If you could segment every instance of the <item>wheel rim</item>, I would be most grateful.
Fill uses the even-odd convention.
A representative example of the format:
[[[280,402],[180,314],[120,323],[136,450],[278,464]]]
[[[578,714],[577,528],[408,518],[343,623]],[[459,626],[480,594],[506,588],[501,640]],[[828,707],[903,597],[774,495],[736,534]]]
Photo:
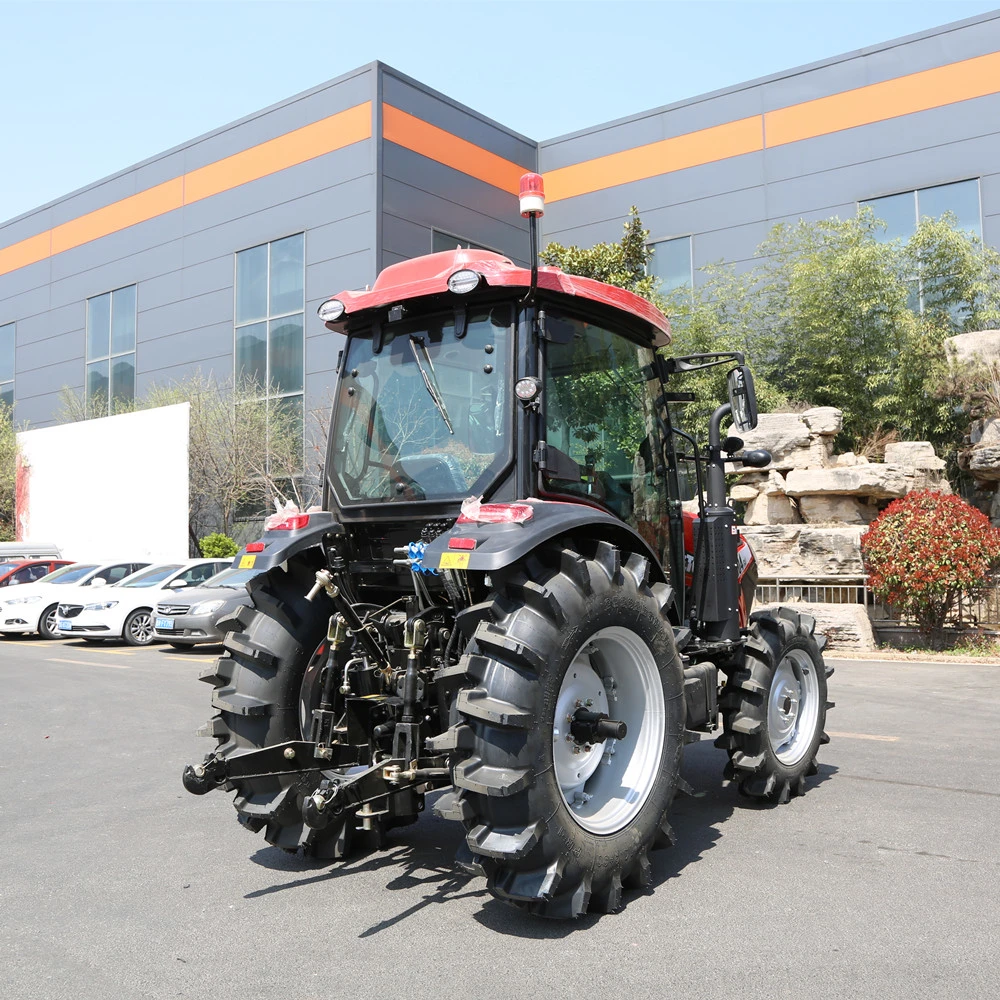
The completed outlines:
[[[44,622],[46,630],[50,635],[55,635],[57,628],[58,613],[56,608],[45,617]]]
[[[152,640],[153,636],[152,620],[150,614],[142,614],[134,617],[129,624],[129,632],[132,638],[139,644],[147,644]]]
[[[553,732],[553,765],[560,793],[575,823],[597,835],[610,835],[626,827],[640,811],[656,783],[664,746],[666,709],[657,663],[647,645],[631,630],[617,626],[598,631],[582,646],[567,669],[557,698]],[[587,747],[575,741],[569,729],[576,709],[584,707],[627,723],[627,736],[621,740],[610,739]]]
[[[791,650],[781,660],[773,678],[768,701],[768,735],[772,751],[780,763],[789,766],[798,763],[807,753],[812,742],[819,713],[819,685],[815,664],[805,650]]]

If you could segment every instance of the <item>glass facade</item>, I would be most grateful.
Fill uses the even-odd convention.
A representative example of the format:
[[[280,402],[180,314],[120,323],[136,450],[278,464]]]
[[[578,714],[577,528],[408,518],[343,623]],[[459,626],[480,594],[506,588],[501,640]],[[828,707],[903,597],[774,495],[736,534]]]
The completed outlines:
[[[15,343],[15,323],[11,323],[0,326],[0,402],[12,412],[14,404]]]
[[[885,231],[878,233],[880,241],[886,242],[896,239],[906,240],[913,234],[920,218],[938,218],[950,211],[957,219],[957,226],[982,238],[979,179],[971,179],[860,201],[859,207],[867,206],[873,210],[875,217],[885,223]]]
[[[93,416],[109,415],[129,409],[134,401],[137,285],[130,285],[87,299],[86,362],[86,384],[85,388],[88,413]]]
[[[647,264],[647,272],[660,279],[659,290],[661,294],[667,294],[681,288],[689,288],[693,287],[692,236],[686,236],[652,243],[653,254]]]
[[[281,409],[292,412],[300,428],[303,422],[304,358],[304,234],[301,233],[236,253],[235,304],[235,378],[263,398],[280,401]]]

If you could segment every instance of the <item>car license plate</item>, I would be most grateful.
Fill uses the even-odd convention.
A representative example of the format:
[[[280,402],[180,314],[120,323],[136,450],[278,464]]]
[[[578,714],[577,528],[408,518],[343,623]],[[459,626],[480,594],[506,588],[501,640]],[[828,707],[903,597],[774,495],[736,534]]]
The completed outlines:
[[[59,619],[57,625],[58,623],[58,629],[62,631],[72,631],[72,624],[70,620],[63,619]]]
[[[162,617],[155,617],[154,629],[167,629],[172,630],[174,627],[174,619]]]

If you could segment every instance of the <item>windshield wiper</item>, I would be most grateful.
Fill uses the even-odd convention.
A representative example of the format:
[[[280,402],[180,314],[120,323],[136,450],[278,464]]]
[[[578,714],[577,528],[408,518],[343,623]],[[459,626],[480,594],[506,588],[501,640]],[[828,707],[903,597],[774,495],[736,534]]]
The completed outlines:
[[[423,339],[411,334],[410,339],[410,347],[428,393],[438,410],[450,433],[454,436],[454,430],[437,383],[432,362]],[[430,373],[422,366],[417,349],[418,345],[424,356],[430,369]]]

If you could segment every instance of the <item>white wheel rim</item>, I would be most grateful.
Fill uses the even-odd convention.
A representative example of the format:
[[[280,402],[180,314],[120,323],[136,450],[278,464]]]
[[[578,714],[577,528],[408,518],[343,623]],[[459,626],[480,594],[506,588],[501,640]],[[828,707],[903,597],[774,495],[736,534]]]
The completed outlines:
[[[657,781],[664,746],[666,707],[656,662],[648,646],[631,630],[616,625],[596,632],[580,649],[568,667],[557,698],[553,730],[553,766],[561,796],[575,822],[590,833],[608,836],[626,827],[641,810]],[[581,707],[608,714],[610,718],[627,723],[627,735],[622,741],[610,739],[587,748],[574,741],[569,729],[574,713]]]
[[[790,767],[798,763],[806,756],[812,742],[819,715],[819,688],[816,666],[805,650],[790,650],[780,662],[775,672],[768,698],[768,735],[773,753],[780,763]]]

